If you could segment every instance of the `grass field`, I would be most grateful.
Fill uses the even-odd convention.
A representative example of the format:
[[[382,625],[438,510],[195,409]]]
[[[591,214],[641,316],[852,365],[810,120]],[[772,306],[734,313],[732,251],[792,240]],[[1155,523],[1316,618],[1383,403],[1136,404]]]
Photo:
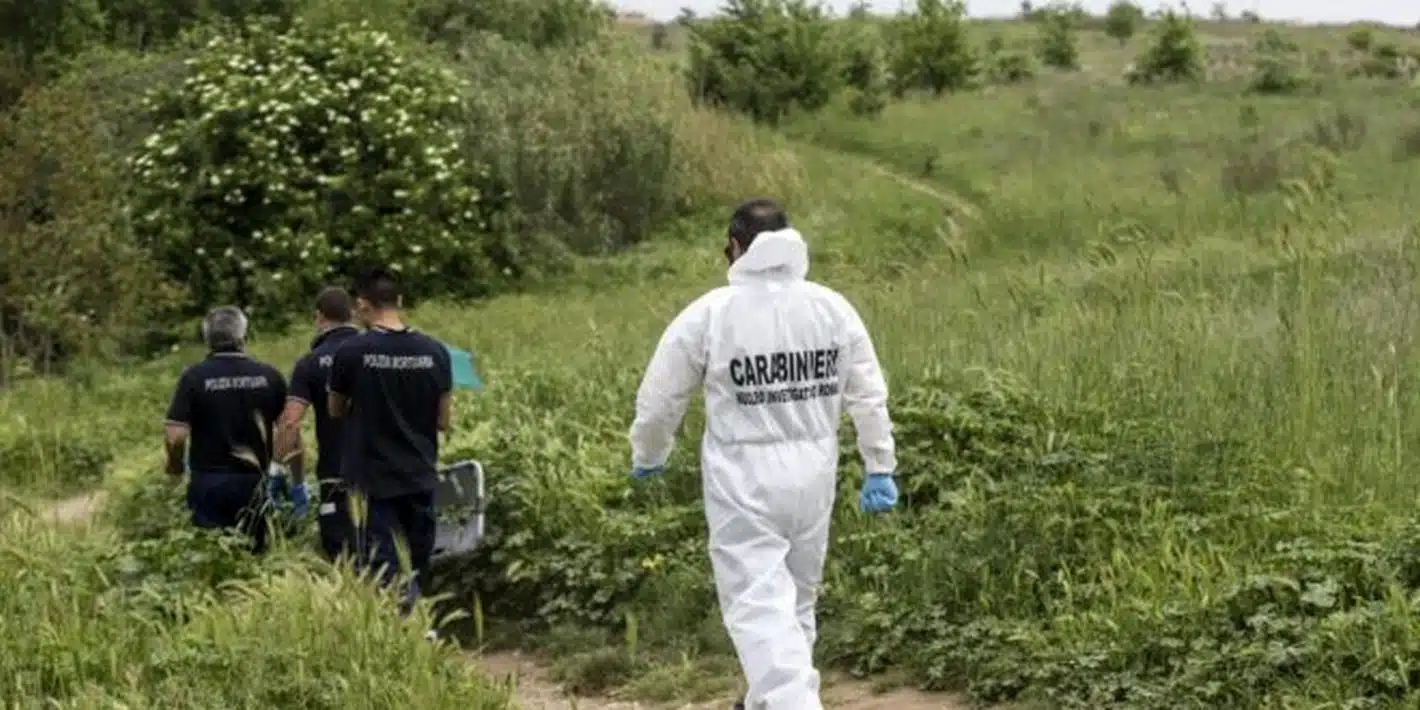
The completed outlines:
[[[1420,700],[1419,351],[1420,93],[1407,82],[1348,79],[1303,96],[1251,97],[1226,78],[1199,86],[1127,87],[1117,80],[1137,47],[1085,32],[1082,72],[937,98],[893,101],[879,118],[859,118],[836,106],[752,134],[740,148],[771,156],[777,189],[813,250],[810,276],[846,293],[864,314],[890,378],[902,457],[903,508],[888,518],[866,519],[851,506],[862,474],[848,445],[822,615],[822,663],[881,682],[970,693],[981,702],[1077,708],[1401,708]],[[192,346],[146,363],[81,363],[62,378],[23,378],[0,396],[1,571],[8,589],[0,616],[0,695],[6,708],[502,707],[507,694],[394,616],[372,591],[311,560],[300,537],[261,563],[183,529],[176,493],[159,482],[158,421],[180,368],[201,355]],[[460,397],[445,458],[479,457],[494,478],[490,544],[473,564],[444,571],[445,591],[477,615],[455,622],[468,644],[520,645],[544,654],[567,687],[664,701],[733,693],[740,683],[709,584],[695,453],[701,415],[692,411],[665,482],[633,486],[625,437],[639,375],[661,331],[680,307],[724,279],[721,236],[730,203],[678,220],[629,251],[579,261],[559,281],[471,305],[422,304],[409,316],[415,325],[476,352],[488,391]],[[53,500],[98,487],[111,495],[95,526],[53,527],[27,514]],[[258,324],[252,352],[288,371],[311,334],[265,332]],[[1306,46],[1345,50],[1341,31],[1288,28]],[[1207,27],[1204,40],[1220,45],[1256,26]],[[1029,29],[1004,23],[976,29],[1024,39]]]

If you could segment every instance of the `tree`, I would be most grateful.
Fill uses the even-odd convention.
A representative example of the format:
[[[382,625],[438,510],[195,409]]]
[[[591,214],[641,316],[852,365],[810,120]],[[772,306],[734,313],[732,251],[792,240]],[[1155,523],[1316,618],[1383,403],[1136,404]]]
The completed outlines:
[[[1349,32],[1346,39],[1348,46],[1353,50],[1360,53],[1367,53],[1373,48],[1375,36],[1373,28],[1367,26],[1359,26]]]
[[[844,35],[841,41],[844,47],[844,80],[849,91],[849,107],[857,115],[870,116],[879,114],[886,106],[886,56],[884,51],[882,34],[866,13],[866,2],[856,4],[847,22],[841,23]]]
[[[977,59],[969,43],[965,21],[965,4],[959,0],[917,0],[916,12],[902,15],[894,19],[891,29],[893,52],[892,64],[895,92],[900,95],[911,89],[923,89],[939,94],[967,87],[979,72]]]
[[[1252,92],[1260,94],[1288,94],[1297,92],[1310,83],[1309,79],[1304,73],[1300,48],[1294,43],[1289,41],[1276,29],[1268,28],[1257,43],[1253,77],[1249,88]]]
[[[693,95],[702,101],[739,110],[761,122],[776,123],[794,110],[814,111],[823,107],[842,89],[841,58],[833,24],[820,5],[801,0],[729,0],[719,17],[689,24],[690,55],[687,69]]]
[[[1170,9],[1164,12],[1156,29],[1153,43],[1139,59],[1129,77],[1130,83],[1151,83],[1160,81],[1175,82],[1200,79],[1203,73],[1203,49],[1198,39],[1191,19]]]
[[[1053,8],[1044,14],[1041,32],[1039,50],[1042,63],[1058,69],[1075,70],[1079,68],[1079,53],[1074,30],[1074,21],[1071,14],[1061,8]]]
[[[116,130],[103,96],[72,75],[26,94],[10,114],[0,117],[0,386],[4,381],[7,361],[24,357],[39,371],[48,371],[68,356],[105,354],[141,348],[143,338],[157,331],[176,295],[157,266],[135,242],[123,209],[124,183],[123,166],[111,141]]]
[[[1137,5],[1127,0],[1117,0],[1109,7],[1105,20],[1104,28],[1107,35],[1117,40],[1122,44],[1127,43],[1133,36],[1144,19],[1143,10]]]

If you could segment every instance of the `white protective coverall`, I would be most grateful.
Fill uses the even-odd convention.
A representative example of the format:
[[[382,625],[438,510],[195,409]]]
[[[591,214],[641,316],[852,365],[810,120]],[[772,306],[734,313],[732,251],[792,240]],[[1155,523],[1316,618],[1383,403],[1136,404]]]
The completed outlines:
[[[839,426],[844,405],[852,417],[867,473],[893,473],[897,467],[885,384],[872,342],[858,313],[841,294],[807,280],[808,246],[795,229],[760,233],[728,270],[729,285],[712,290],[685,308],[663,334],[638,391],[635,420],[630,432],[634,467],[649,468],[665,465],[691,395],[704,383],[707,422],[701,448],[703,484],[712,564],[723,618],[748,682],[746,710],[821,710],[820,678],[811,658],[816,635],[815,605],[829,539],[830,520],[835,498]]]

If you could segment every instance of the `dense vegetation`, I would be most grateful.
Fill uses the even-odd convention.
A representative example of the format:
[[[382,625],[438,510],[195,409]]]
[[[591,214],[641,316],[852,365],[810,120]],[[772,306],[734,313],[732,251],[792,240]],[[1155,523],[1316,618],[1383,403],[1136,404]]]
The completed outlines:
[[[897,514],[869,520],[849,505],[862,475],[846,435],[841,503],[823,604],[821,658],[826,664],[903,683],[1055,708],[1404,708],[1420,700],[1420,519],[1415,518],[1420,242],[1417,35],[1384,27],[1304,28],[1143,13],[1123,1],[1098,19],[1066,5],[1033,8],[1016,23],[967,21],[961,3],[927,0],[897,18],[833,17],[800,0],[735,0],[721,16],[650,28],[625,27],[583,0],[192,3],[61,0],[3,7],[0,145],[0,534],[0,698],[17,708],[503,707],[507,698],[354,578],[312,560],[307,529],[260,562],[183,524],[178,491],[159,482],[154,424],[179,368],[194,357],[192,315],[223,300],[254,308],[257,354],[287,370],[309,337],[280,327],[301,316],[312,289],[364,259],[397,262],[418,288],[417,325],[476,351],[490,389],[461,400],[446,458],[479,457],[495,479],[489,544],[472,563],[440,571],[468,642],[519,639],[554,655],[567,682],[585,692],[623,684],[643,696],[728,689],[736,682],[706,563],[692,414],[666,480],[636,487],[626,477],[625,429],[641,363],[673,312],[724,276],[716,237],[732,201],[762,192],[782,197],[814,248],[813,276],[844,290],[863,310],[892,379],[905,497]],[[39,519],[43,500],[98,487],[109,499],[94,526],[58,527]]]

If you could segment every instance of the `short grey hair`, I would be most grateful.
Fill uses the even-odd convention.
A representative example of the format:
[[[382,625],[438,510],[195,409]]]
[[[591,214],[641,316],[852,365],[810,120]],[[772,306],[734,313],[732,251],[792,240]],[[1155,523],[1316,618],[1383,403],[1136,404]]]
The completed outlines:
[[[243,346],[247,335],[248,319],[241,309],[235,306],[221,306],[211,310],[202,321],[201,328],[204,341],[209,348],[230,348]]]

